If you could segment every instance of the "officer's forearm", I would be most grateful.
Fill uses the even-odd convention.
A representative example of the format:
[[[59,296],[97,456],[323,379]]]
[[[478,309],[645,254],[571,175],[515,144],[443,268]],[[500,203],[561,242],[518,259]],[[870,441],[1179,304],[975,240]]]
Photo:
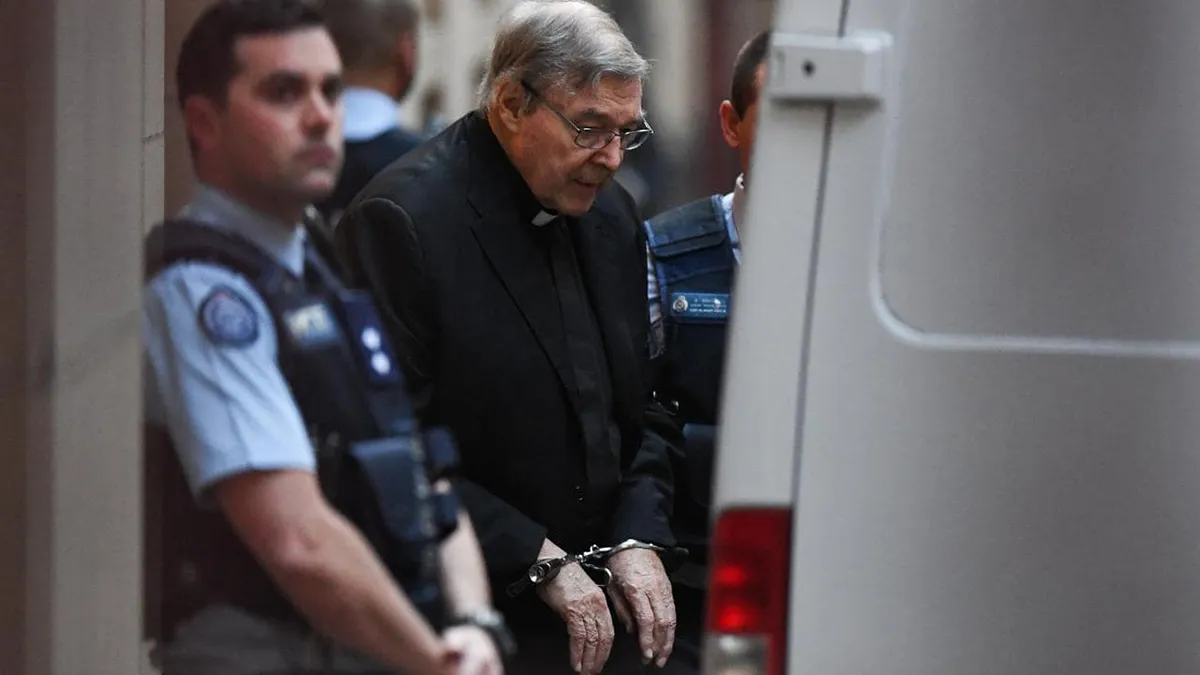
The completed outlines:
[[[437,635],[390,577],[363,537],[337,513],[329,509],[324,516],[315,518],[308,533],[306,550],[294,556],[290,564],[273,566],[272,572],[281,588],[316,629],[336,641],[373,657],[392,667],[411,673],[437,672],[446,652]]]
[[[448,608],[451,614],[465,614],[477,609],[489,607],[491,602],[488,580],[482,556],[471,521],[465,511],[460,510],[457,529],[441,546],[440,553],[442,581],[446,594]]]

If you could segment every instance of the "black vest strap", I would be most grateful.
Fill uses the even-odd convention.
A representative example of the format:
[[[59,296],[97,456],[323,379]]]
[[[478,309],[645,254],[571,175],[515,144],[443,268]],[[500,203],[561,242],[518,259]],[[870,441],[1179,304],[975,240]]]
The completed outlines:
[[[322,243],[322,240],[310,236],[305,248],[305,274],[310,283],[334,293],[342,293],[347,290],[337,272],[336,260],[329,262],[328,256],[332,254],[327,248],[328,242]]]
[[[721,245],[729,239],[725,225],[719,197],[714,196],[689,203],[666,212],[648,221],[647,230],[651,252],[658,258],[667,258]]]
[[[682,206],[657,216],[646,223],[647,236],[664,308],[670,307],[670,298],[679,283],[709,275],[729,275],[736,266],[736,259],[731,238],[727,229],[720,196],[711,196]]]
[[[171,265],[187,261],[209,263],[227,268],[245,277],[265,294],[275,290],[274,285],[285,279],[298,278],[253,242],[235,232],[212,227],[195,220],[178,218],[163,222],[152,230],[145,243],[144,277],[147,281]],[[331,233],[319,220],[309,217],[303,223],[307,236],[305,251],[306,266],[318,266],[320,282],[328,289],[341,289],[341,283],[336,272],[338,268],[335,247]]]
[[[344,269],[341,263],[332,228],[322,215],[315,209],[311,209],[304,219],[303,224],[307,233],[307,247],[317,252],[320,258],[331,268],[340,274]]]
[[[292,275],[258,246],[239,234],[205,225],[197,221],[185,219],[175,219],[166,221],[155,227],[148,236],[145,245],[145,280],[149,280],[168,267],[184,261],[205,262],[228,268],[242,275],[256,285],[268,280]]]

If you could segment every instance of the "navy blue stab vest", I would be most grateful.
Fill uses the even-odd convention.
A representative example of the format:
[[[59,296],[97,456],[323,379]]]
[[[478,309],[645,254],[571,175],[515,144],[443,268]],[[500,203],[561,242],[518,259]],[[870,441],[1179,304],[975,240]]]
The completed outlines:
[[[664,331],[664,352],[656,369],[655,396],[683,427],[687,443],[676,470],[677,490],[673,521],[680,544],[693,552],[692,559],[704,564],[707,555],[715,433],[725,349],[730,296],[737,263],[725,221],[720,195],[683,205],[649,220],[647,227],[650,248],[660,286]],[[699,579],[679,580],[695,586]]]
[[[435,628],[443,623],[443,597],[439,579],[438,545],[457,525],[458,503],[453,493],[434,493],[430,485],[454,470],[458,454],[448,431],[419,431],[395,354],[369,295],[346,289],[315,247],[325,233],[310,226],[304,276],[296,277],[254,244],[234,234],[182,220],[156,226],[146,241],[146,280],[179,261],[203,262],[226,267],[247,277],[265,302],[278,336],[278,362],[313,441],[321,487],[329,501],[359,528],[412,601]],[[178,622],[208,604],[223,602],[267,618],[300,620],[295,611],[218,512],[199,509],[190,495],[178,460],[164,432],[148,429],[146,448],[146,626],[148,637],[168,640]]]

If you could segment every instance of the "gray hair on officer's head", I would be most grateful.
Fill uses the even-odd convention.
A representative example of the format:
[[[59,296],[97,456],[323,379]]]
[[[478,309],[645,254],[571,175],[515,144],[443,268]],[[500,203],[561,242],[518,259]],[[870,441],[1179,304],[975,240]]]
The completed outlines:
[[[419,13],[415,0],[324,0],[319,6],[326,26],[337,47],[344,66],[347,70],[371,71],[388,67],[395,57],[397,41],[401,35],[415,35],[418,27]]]
[[[478,93],[478,105],[484,111],[492,101],[496,83],[503,79],[526,83],[540,91],[556,85],[575,92],[595,87],[606,76],[642,82],[649,75],[650,65],[638,52],[617,23],[608,13],[586,0],[522,0],[501,19]],[[532,95],[526,91],[526,107],[532,104]]]

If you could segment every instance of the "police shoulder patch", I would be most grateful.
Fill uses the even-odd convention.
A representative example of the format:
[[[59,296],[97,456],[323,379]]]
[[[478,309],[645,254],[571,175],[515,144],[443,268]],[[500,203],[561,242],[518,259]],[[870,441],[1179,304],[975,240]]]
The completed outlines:
[[[243,296],[233,289],[224,285],[216,285],[202,302],[199,309],[199,318],[202,329],[214,343],[232,346],[247,346],[253,344],[259,337],[258,316],[251,304]]]

